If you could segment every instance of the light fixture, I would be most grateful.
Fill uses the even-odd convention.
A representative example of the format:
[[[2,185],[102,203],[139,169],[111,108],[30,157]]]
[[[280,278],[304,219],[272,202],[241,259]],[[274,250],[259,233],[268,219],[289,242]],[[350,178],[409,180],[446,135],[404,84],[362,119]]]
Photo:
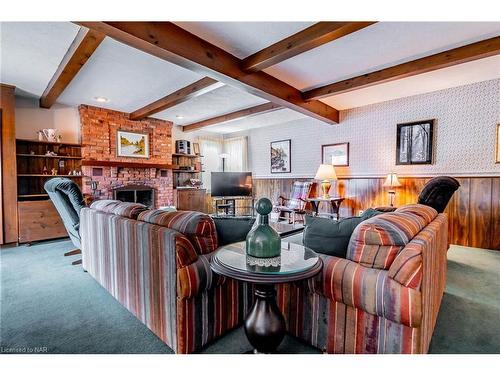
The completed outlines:
[[[396,192],[394,188],[402,186],[398,179],[397,174],[392,172],[388,174],[384,183],[383,186],[391,189],[388,191],[390,199],[390,206],[393,207],[394,200]]]
[[[105,97],[97,96],[98,97],[94,97],[93,99],[98,102],[103,103],[105,103],[109,101],[109,99]]]
[[[321,164],[318,169],[315,178],[317,180],[322,180],[321,185],[323,194],[321,198],[328,199],[329,197],[329,192],[331,185],[330,180],[337,180],[337,178],[333,164]]]
[[[179,119],[184,119],[184,116],[180,115],[176,115],[176,118]]]

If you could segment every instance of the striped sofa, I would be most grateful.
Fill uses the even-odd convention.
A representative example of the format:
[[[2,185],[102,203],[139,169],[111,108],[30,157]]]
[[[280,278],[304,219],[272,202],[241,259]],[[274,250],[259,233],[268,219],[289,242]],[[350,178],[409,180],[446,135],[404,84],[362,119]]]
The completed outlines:
[[[210,269],[210,259],[217,246],[217,236],[213,220],[205,214],[190,211],[168,212],[157,210],[148,210],[142,205],[109,200],[95,201],[90,208],[82,208],[81,215],[80,233],[82,240],[82,250],[83,268],[124,306],[171,348],[177,353],[189,353],[194,352],[231,329],[241,324],[246,312],[250,306],[252,297],[247,291],[247,285],[213,274]]]
[[[439,309],[446,278],[447,218],[430,207],[419,205],[409,205],[390,213],[377,216],[358,225],[351,238],[346,259],[321,255],[324,267],[318,276],[305,282],[279,285],[277,300],[286,320],[289,333],[329,353],[427,353]],[[91,207],[82,209],[80,231],[82,246],[83,267],[124,306],[177,353],[192,353],[241,324],[253,300],[249,285],[212,274],[209,262],[218,245],[214,221],[206,214],[184,211],[168,213],[160,210],[147,210],[143,205],[104,200],[93,203]]]
[[[445,287],[446,275],[446,255],[448,247],[447,231],[447,218],[430,207],[422,205],[407,205],[393,212],[380,215],[367,220],[357,226],[351,237],[346,259],[321,255],[324,265],[321,273],[315,278],[301,283],[280,285],[278,289],[278,303],[285,316],[289,333],[329,353],[427,353]]]

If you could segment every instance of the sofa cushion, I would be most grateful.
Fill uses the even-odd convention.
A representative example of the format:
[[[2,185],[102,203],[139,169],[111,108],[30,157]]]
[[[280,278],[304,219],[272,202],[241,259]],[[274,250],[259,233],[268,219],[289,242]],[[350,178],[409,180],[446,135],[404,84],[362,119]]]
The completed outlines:
[[[222,246],[233,243],[243,241],[245,240],[247,235],[252,228],[255,222],[255,217],[219,217],[213,216],[212,218],[215,224],[217,232],[218,245]]]
[[[347,254],[347,258],[368,267],[380,269],[388,269],[401,249],[405,246],[431,221],[432,213],[421,205],[412,205],[409,207],[403,207],[394,212],[381,215],[372,218],[360,224],[354,231],[349,243]]]
[[[169,212],[162,210],[148,210],[141,213],[138,217],[139,220],[173,229],[185,235],[192,243],[198,254],[207,254],[217,249],[218,245],[216,228],[213,219],[208,215],[200,212],[190,211],[183,211]]]
[[[346,218],[336,221],[327,218],[308,216],[305,217],[305,225],[303,241],[304,245],[317,252],[323,254],[345,258],[350,238],[356,226],[365,220],[381,213],[373,209],[369,209],[364,212],[362,216]]]
[[[148,209],[147,207],[141,204],[137,203],[124,202],[116,200],[98,200],[91,204],[90,208],[100,211],[121,216],[133,219],[137,219],[138,215],[142,212]]]

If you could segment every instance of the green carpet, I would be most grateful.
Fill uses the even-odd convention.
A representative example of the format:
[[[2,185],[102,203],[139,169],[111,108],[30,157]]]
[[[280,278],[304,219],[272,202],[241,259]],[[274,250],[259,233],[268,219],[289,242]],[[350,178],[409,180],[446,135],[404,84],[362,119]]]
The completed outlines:
[[[61,255],[73,247],[69,241],[52,241],[35,245],[0,250],[0,342],[1,352],[18,348],[51,353],[172,353],[172,351],[78,266],[71,266],[71,261],[76,257],[66,258]],[[500,326],[497,321],[500,314],[500,280],[498,276],[500,268],[500,252],[474,249],[453,246],[449,252],[449,267],[448,282],[430,352],[435,353],[500,353]],[[205,348],[201,353],[242,353],[251,349],[242,329],[238,328]],[[288,335],[278,349],[282,353],[320,353]]]

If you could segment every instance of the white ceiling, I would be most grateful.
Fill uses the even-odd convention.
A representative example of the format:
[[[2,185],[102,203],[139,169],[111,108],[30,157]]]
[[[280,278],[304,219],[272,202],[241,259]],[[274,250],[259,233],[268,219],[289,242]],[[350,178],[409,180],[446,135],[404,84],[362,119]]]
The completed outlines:
[[[500,23],[492,23],[467,22],[461,23],[439,22],[380,22],[339,39],[294,57],[267,69],[267,72],[301,90],[321,86],[327,83],[338,81],[395,65],[492,37],[500,35]]]
[[[428,55],[466,44],[500,35],[500,23],[460,23],[438,22],[404,23],[382,22],[268,68],[266,72],[300,89],[315,87]],[[199,79],[200,75],[106,38],[61,96],[58,102],[68,105],[90,104],[127,112],[133,111]],[[16,85],[19,94],[40,97],[78,31],[78,26],[68,22],[55,23],[0,23],[0,82]],[[500,77],[500,62],[497,56],[323,99],[326,103],[340,110]],[[178,25],[241,58],[245,57],[310,26],[312,22],[179,22]],[[183,125],[263,103],[266,101],[228,85],[153,116],[173,121],[177,124]],[[282,110],[207,128],[211,132],[226,133],[287,122],[304,116],[290,110]],[[108,97],[109,102],[102,104],[92,100],[98,96]],[[176,118],[177,114],[185,117],[181,120]]]
[[[326,98],[322,101],[340,110],[358,107],[381,102],[435,91],[493,79],[500,78],[500,55],[495,56],[426,73],[350,92]]]
[[[261,98],[254,96],[243,91],[226,85],[216,89],[207,94],[196,97],[188,101],[153,115],[153,117],[172,121],[179,125],[184,125],[231,112],[265,103],[268,102]],[[176,118],[177,114],[183,116],[183,119]]]
[[[79,30],[78,26],[72,23],[54,22],[32,22],[28,23],[18,22],[1,22],[0,27],[0,82],[14,85],[26,94],[41,96]]]
[[[217,46],[241,59],[246,57],[252,54],[302,30],[314,24],[314,22],[176,22],[177,25],[190,32]]]
[[[203,129],[204,131],[222,134],[225,134],[242,131],[249,130],[272,125],[281,124],[300,119],[309,118],[307,116],[295,111],[285,108],[279,110],[254,116],[240,120],[236,120],[218,125],[210,126]],[[316,119],[311,121],[317,121]]]

